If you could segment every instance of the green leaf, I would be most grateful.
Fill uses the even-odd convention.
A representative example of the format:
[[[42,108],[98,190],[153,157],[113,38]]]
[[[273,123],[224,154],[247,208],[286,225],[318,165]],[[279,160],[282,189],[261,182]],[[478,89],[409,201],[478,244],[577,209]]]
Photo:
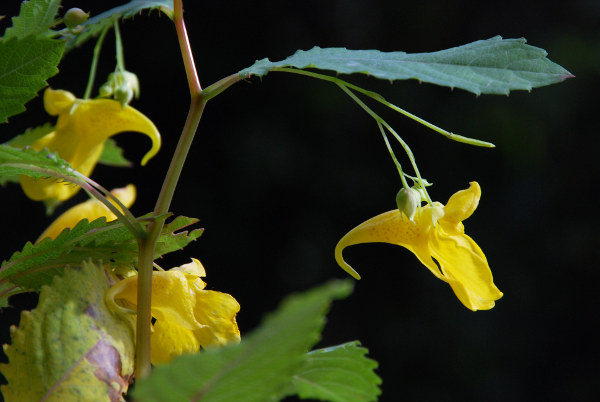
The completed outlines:
[[[0,41],[0,123],[6,122],[9,117],[25,111],[25,104],[34,97],[40,89],[47,85],[46,80],[58,72],[57,66],[62,56],[65,43],[62,41],[31,36],[22,39],[14,38]]]
[[[335,281],[305,293],[288,298],[276,312],[267,317],[260,327],[242,340],[241,344],[205,351],[195,355],[182,356],[168,365],[156,367],[150,376],[136,384],[134,395],[136,399],[146,401],[179,401],[200,400],[204,402],[217,401],[261,401],[277,400],[285,395],[294,375],[303,364],[307,350],[318,341],[325,319],[325,315],[332,300],[346,297],[352,291],[352,283],[348,281]]]
[[[469,44],[431,53],[382,52],[377,50],[350,50],[343,48],[323,48],[316,47],[307,51],[300,50],[283,61],[272,62],[267,59],[260,60],[250,67],[239,72],[239,75],[245,78],[252,75],[262,76],[281,67],[294,67],[300,69],[312,68],[333,71],[344,74],[361,73],[388,80],[416,79],[422,81],[452,88],[460,88],[476,94],[507,94],[512,90],[529,90],[533,88],[560,82],[573,76],[565,69],[546,58],[547,54],[545,50],[528,45],[525,39],[505,39],[498,36],[487,40],[480,40]]]
[[[103,151],[99,159],[99,163],[110,166],[119,167],[128,167],[132,166],[132,162],[126,159],[123,154],[123,149],[117,145],[115,141],[111,137],[105,141]]]
[[[377,362],[364,356],[369,352],[366,348],[360,347],[360,342],[355,341],[340,345],[313,351],[307,354],[304,365],[293,377],[293,390],[290,394],[296,394],[303,399],[314,399],[341,402],[364,401],[375,401],[381,392],[379,386],[382,380],[375,374],[374,369],[378,366]]]
[[[9,401],[60,401],[100,401],[119,400],[126,391],[133,374],[134,349],[133,329],[130,323],[116,318],[105,304],[105,295],[111,283],[108,278],[110,274],[100,267],[86,262],[81,269],[70,269],[65,271],[63,276],[56,276],[51,285],[42,289],[38,305],[32,312],[22,312],[19,329],[11,329],[12,344],[4,348],[9,360],[9,364],[0,364],[0,368],[9,384],[1,386],[3,397]]]
[[[76,171],[70,167],[69,163],[62,159],[56,154],[45,149],[41,151],[26,148],[22,149],[13,147],[9,145],[3,144],[0,147],[0,179],[11,180],[11,181],[18,180],[18,175],[26,175],[35,178],[43,178],[51,176],[60,177],[62,180],[77,179]]]
[[[56,15],[60,6],[60,0],[31,0],[27,1],[22,1],[19,16],[12,18],[12,27],[7,29],[3,39],[8,39],[13,37],[20,38],[24,38],[29,35],[46,34],[51,33],[50,29],[54,24]]]
[[[131,18],[144,9],[152,10],[153,9],[159,9],[172,19],[173,0],[133,0],[128,3],[111,9],[91,18],[82,25],[83,31],[69,40],[66,46],[66,52],[71,51],[74,47],[79,46],[91,38],[100,34],[104,28],[113,24],[115,20]]]
[[[84,219],[71,229],[66,229],[55,239],[47,238],[35,244],[28,242],[20,252],[15,252],[8,261],[4,261],[0,269],[0,289],[5,289],[4,283],[10,283],[17,286],[35,291],[39,291],[43,285],[50,284],[54,276],[61,273],[67,265],[74,266],[80,265],[82,261],[109,262],[115,266],[126,266],[133,267],[137,265],[138,251],[137,241],[129,231],[118,221],[107,223],[104,217],[90,222]],[[155,250],[155,259],[165,254],[181,249],[201,235],[204,229],[195,229],[188,232],[181,229],[197,222],[197,219],[189,218],[180,216],[165,224],[157,243]],[[152,221],[148,218],[141,217],[140,222],[144,228]],[[0,292],[0,305],[8,295]]]
[[[28,146],[32,144],[39,139],[55,130],[55,126],[47,122],[46,124],[32,128],[27,129],[24,133],[16,136],[10,140],[6,142],[6,145],[9,145],[15,148],[22,148]]]

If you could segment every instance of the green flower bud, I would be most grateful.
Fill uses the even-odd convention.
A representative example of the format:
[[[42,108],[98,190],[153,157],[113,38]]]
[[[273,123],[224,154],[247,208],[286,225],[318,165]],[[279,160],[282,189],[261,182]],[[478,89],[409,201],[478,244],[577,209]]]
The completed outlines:
[[[115,98],[120,103],[123,108],[129,104],[132,99],[134,95],[134,91],[128,86],[122,86],[117,88],[116,88],[114,92]]]
[[[99,97],[104,98],[106,98],[112,96],[113,92],[113,87],[108,84],[103,84],[99,89]]]
[[[78,8],[70,8],[65,14],[63,19],[65,26],[71,30],[77,30],[79,25],[87,21],[89,17],[89,13],[85,13],[82,9]]]
[[[396,200],[397,205],[399,211],[405,215],[409,220],[413,221],[415,215],[417,210],[421,204],[421,196],[420,192],[412,188],[403,188],[397,193]]]

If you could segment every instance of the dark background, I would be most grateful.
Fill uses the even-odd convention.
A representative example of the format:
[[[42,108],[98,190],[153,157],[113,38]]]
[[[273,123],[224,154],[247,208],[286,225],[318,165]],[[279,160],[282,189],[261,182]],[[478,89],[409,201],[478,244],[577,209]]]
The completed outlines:
[[[547,50],[551,58],[578,77],[560,84],[505,96],[481,96],[408,80],[391,84],[360,76],[342,77],[384,95],[388,100],[450,131],[493,142],[498,148],[483,149],[452,142],[401,116],[373,105],[412,147],[423,176],[435,183],[429,194],[441,202],[473,180],[479,181],[484,193],[478,211],[466,223],[466,229],[486,253],[497,285],[505,294],[493,310],[473,313],[460,304],[448,285],[434,278],[408,250],[395,246],[373,243],[346,249],[345,257],[363,276],[350,299],[334,303],[320,347],[360,339],[380,365],[378,372],[383,379],[383,400],[428,401],[587,401],[599,398],[597,307],[599,242],[594,191],[598,184],[597,92],[600,80],[600,3],[594,0],[553,3],[516,1],[492,2],[306,1],[299,3],[275,2],[185,1],[185,15],[202,85],[206,86],[263,58],[278,60],[313,46],[430,52],[502,34],[505,38],[526,37],[529,43]],[[172,206],[175,213],[199,218],[206,233],[186,250],[158,261],[166,268],[200,257],[207,270],[209,288],[232,293],[243,306],[237,320],[243,333],[247,333],[290,292],[301,291],[331,279],[347,277],[332,258],[336,241],[348,230],[372,216],[393,208],[395,195],[401,185],[374,121],[335,86],[303,77],[273,73],[264,78],[239,83],[208,104]],[[168,18],[155,12],[122,23],[126,66],[140,76],[142,97],[132,103],[154,121],[163,135],[164,147],[146,168],[119,169],[99,166],[92,177],[109,189],[135,182],[140,195],[132,211],[139,215],[151,211],[187,112],[189,93],[174,30]],[[50,221],[41,205],[27,199],[16,185],[1,189],[4,230],[1,258],[6,259],[29,240],[34,240]],[[67,55],[50,86],[84,94],[93,42]],[[31,112],[0,127],[2,142],[32,126],[53,120],[43,112],[40,98],[27,104]],[[139,161],[150,145],[139,133],[115,137],[133,160]],[[100,81],[114,69],[113,35],[109,34],[101,56]],[[120,2],[63,1],[65,9],[75,5],[96,14]],[[18,321],[16,308],[1,312],[2,341],[7,342],[8,326]],[[18,2],[2,1],[0,14],[14,15]],[[28,298],[15,298],[14,304],[32,307]],[[82,193],[68,205],[86,198]],[[398,147],[404,166],[409,164]]]

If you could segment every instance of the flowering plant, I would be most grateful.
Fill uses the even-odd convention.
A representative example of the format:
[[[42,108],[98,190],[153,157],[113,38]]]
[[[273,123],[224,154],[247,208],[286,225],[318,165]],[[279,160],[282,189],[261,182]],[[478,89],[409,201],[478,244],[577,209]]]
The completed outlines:
[[[432,53],[388,52],[315,47],[276,62],[265,59],[202,88],[184,21],[182,0],[135,0],[92,17],[78,8],[61,13],[59,0],[32,0],[24,3],[0,41],[0,123],[25,111],[25,105],[40,92],[50,121],[0,145],[0,178],[3,184],[16,182],[31,202],[44,201],[49,214],[83,190],[91,198],[64,211],[44,232],[4,261],[0,270],[0,307],[7,307],[16,294],[39,293],[37,308],[23,313],[19,327],[12,330],[11,344],[4,347],[9,362],[0,365],[8,384],[1,386],[5,400],[67,399],[72,400],[120,400],[135,380],[135,397],[141,400],[271,400],[293,395],[326,400],[375,400],[380,393],[375,361],[365,356],[367,352],[357,341],[312,351],[323,328],[325,314],[331,301],[349,296],[353,286],[350,281],[335,281],[289,299],[251,334],[240,333],[237,320],[244,310],[234,295],[206,288],[204,265],[198,260],[166,270],[157,264],[158,257],[180,250],[201,236],[202,229],[182,230],[198,220],[172,214],[172,201],[206,104],[239,82],[253,81],[270,73],[298,75],[334,84],[373,119],[397,170],[400,188],[395,209],[368,220],[342,237],[333,254],[338,264],[357,280],[361,278],[342,257],[342,249],[359,243],[386,242],[407,247],[438,278],[448,283],[461,303],[471,310],[490,310],[502,294],[495,284],[484,252],[466,233],[462,222],[473,215],[482,193],[477,182],[451,196],[445,206],[431,199],[428,188],[432,185],[420,174],[414,154],[402,136],[364,101],[370,101],[415,120],[451,140],[482,147],[494,147],[491,143],[448,132],[396,106],[382,96],[340,78],[338,74],[364,74],[390,81],[413,79],[481,94],[502,94],[552,84],[571,77],[568,71],[546,58],[546,51],[526,44],[524,40],[496,37]],[[112,136],[125,132],[139,132],[150,138],[152,145],[140,162],[143,166],[159,153],[165,133],[172,133],[177,126],[161,127],[131,105],[140,94],[139,72],[127,71],[119,24],[144,10],[158,10],[174,22],[191,98],[188,115],[152,212],[137,216],[130,211],[140,189],[132,184],[109,191],[91,178],[98,163],[127,165]],[[80,99],[69,89],[45,88],[65,54],[78,52],[77,46],[96,39],[86,90]],[[116,66],[93,98],[100,52],[109,33],[114,31]],[[409,176],[394,152],[395,146],[404,149],[413,173]],[[16,191],[16,186],[7,186],[5,192]],[[335,75],[322,74],[321,70],[334,71]],[[231,279],[240,274],[232,268]]]

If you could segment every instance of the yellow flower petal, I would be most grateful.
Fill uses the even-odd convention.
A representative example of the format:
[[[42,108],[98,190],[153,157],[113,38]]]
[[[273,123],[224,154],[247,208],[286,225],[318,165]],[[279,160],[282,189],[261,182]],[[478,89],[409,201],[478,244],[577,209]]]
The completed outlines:
[[[195,298],[193,293],[190,289],[186,275],[180,271],[165,271],[163,272],[153,272],[152,287],[152,314],[157,320],[166,318],[172,323],[189,330],[195,330],[203,327],[196,319],[194,315],[194,308]],[[109,291],[107,299],[115,301],[111,305],[118,304],[118,300],[123,300],[129,305],[137,306],[137,288],[138,276],[132,276],[121,281],[114,285]]]
[[[188,272],[205,273],[202,264],[194,258],[192,263],[163,272],[153,272],[151,312],[156,321],[153,326],[151,361],[155,364],[166,363],[181,354],[198,352],[202,348],[207,348],[240,341],[240,334],[235,318],[240,309],[239,303],[229,294],[203,289],[206,285],[199,276]],[[107,305],[115,311],[127,312],[132,307],[136,310],[137,298],[137,275],[120,281],[109,290],[106,296]]]
[[[466,307],[472,310],[489,309],[494,306],[494,301],[503,296],[494,284],[492,274],[484,254],[475,242],[466,234],[448,235],[439,224],[430,239],[430,248],[432,255],[439,263],[444,274],[448,279],[456,295]]]
[[[123,109],[117,100],[99,99],[88,100],[76,99],[70,92],[59,90],[53,90],[49,88],[44,92],[44,102],[47,112],[52,115],[59,115],[55,131],[39,139],[31,145],[34,150],[41,150],[46,148],[54,152],[58,152],[59,156],[70,163],[72,167],[84,175],[89,176],[100,158],[105,142],[109,137],[122,132],[133,131],[145,134],[152,140],[152,147],[142,159],[142,166],[159,151],[161,143],[160,134],[152,122],[145,116],[134,108],[127,106]],[[78,186],[66,183],[58,182],[54,179],[33,179],[22,175],[20,181],[24,191],[28,197],[34,200],[42,200],[53,198],[62,201],[71,197],[79,190]]]
[[[199,341],[194,332],[175,324],[167,319],[158,319],[153,326],[153,332],[151,336],[151,360],[152,364],[166,364],[178,356],[185,354],[197,353],[201,346]]]
[[[397,210],[389,211],[374,217],[364,222],[347,233],[338,243],[335,249],[335,257],[337,262],[342,268],[356,279],[360,279],[360,275],[343,259],[342,253],[343,249],[349,246],[363,243],[382,242],[402,246],[412,251],[427,268],[439,279],[445,280],[436,264],[431,258],[428,248],[428,233],[433,227],[433,215],[435,211],[430,207],[423,207],[420,212],[414,218],[414,222],[402,217],[401,213]]]
[[[335,250],[335,258],[339,265],[351,275],[358,279],[361,277],[343,260],[342,252],[345,247],[361,243],[382,242],[403,246],[413,252],[418,258],[436,277],[449,283],[459,300],[467,307],[472,310],[491,309],[502,294],[493,283],[492,274],[484,254],[479,247],[469,236],[465,235],[462,221],[471,216],[477,207],[481,194],[481,190],[477,182],[471,182],[469,189],[459,191],[452,196],[445,207],[438,203],[422,207],[414,219],[414,223],[402,218],[401,213],[397,210],[387,212],[370,219],[348,232],[339,242]]]
[[[116,220],[116,216],[103,204],[94,198],[92,198],[69,209],[59,216],[42,234],[37,241],[47,237],[54,239],[66,228],[72,228],[81,220],[86,219],[90,222],[101,217],[106,217],[108,221]],[[127,186],[122,188],[113,189],[111,193],[128,208],[134,203],[136,196],[136,188],[132,183]]]
[[[240,309],[240,305],[231,295],[215,291],[207,291],[196,292],[196,303],[194,309],[196,319],[201,323],[208,326],[208,328],[196,332],[202,347],[206,348],[210,346],[221,346],[233,342],[240,342],[240,332],[235,318]]]
[[[453,231],[464,232],[461,222],[471,216],[477,207],[481,196],[481,190],[479,184],[476,182],[471,182],[469,189],[459,191],[452,195],[444,209],[444,216],[440,219],[444,222],[453,227]]]

